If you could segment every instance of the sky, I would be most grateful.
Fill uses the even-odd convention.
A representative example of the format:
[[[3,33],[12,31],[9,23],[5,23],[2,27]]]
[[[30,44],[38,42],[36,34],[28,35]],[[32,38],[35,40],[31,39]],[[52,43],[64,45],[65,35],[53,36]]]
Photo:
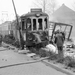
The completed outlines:
[[[0,0],[0,23],[4,23],[2,22],[9,20],[11,21],[15,19],[15,15],[13,6],[12,1],[13,0]],[[15,5],[16,9],[18,15],[21,15],[26,13],[30,11],[30,10],[33,6],[35,0],[14,0]],[[57,0],[57,3],[61,6],[63,3],[67,6],[71,8],[73,8],[72,3],[73,5],[73,1],[75,1],[75,0]],[[40,1],[41,0],[39,0],[39,1]]]

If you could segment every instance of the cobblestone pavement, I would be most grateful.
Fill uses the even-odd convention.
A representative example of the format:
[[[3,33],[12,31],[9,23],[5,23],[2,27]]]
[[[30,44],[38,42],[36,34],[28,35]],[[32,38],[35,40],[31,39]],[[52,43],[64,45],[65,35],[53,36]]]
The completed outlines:
[[[28,62],[29,61],[33,61],[31,58],[24,54],[20,54],[16,52],[12,51],[14,50],[9,50],[5,48],[1,47],[0,48],[1,52],[0,50],[0,75],[67,75],[63,73],[52,68],[47,66],[41,62],[32,63],[28,64],[12,65],[10,64],[15,64]],[[12,66],[7,66],[7,65],[11,65]],[[4,50],[5,49],[5,51],[1,51]],[[3,66],[5,67],[2,67]]]

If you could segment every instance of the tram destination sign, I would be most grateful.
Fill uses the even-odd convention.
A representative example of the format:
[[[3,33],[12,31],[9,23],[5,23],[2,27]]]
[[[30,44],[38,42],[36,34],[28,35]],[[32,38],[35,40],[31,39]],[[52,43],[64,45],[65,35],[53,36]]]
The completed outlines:
[[[38,9],[31,9],[31,12],[42,12],[42,9],[40,8]]]

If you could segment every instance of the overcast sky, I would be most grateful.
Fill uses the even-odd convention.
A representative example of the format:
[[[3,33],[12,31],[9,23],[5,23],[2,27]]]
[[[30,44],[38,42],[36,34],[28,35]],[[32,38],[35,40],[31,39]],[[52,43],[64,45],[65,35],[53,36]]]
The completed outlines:
[[[4,21],[5,20],[13,20],[15,17],[14,8],[13,10],[12,0],[0,0],[0,23]],[[30,9],[31,8],[33,7],[33,4],[35,0],[14,0],[14,1],[18,15],[21,15],[27,13]],[[64,3],[66,5],[71,8],[72,8],[72,5],[74,0],[57,0],[58,4],[61,5]]]

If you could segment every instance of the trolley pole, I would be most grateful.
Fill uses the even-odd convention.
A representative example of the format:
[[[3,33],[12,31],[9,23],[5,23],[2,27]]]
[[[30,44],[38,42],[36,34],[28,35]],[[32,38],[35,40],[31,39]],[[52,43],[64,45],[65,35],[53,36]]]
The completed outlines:
[[[20,47],[21,49],[21,34],[20,30],[18,17],[17,12],[15,7],[14,0],[12,0],[12,2],[14,9],[16,17],[17,23],[17,24],[16,28],[17,27],[16,29],[18,29],[19,41]]]

